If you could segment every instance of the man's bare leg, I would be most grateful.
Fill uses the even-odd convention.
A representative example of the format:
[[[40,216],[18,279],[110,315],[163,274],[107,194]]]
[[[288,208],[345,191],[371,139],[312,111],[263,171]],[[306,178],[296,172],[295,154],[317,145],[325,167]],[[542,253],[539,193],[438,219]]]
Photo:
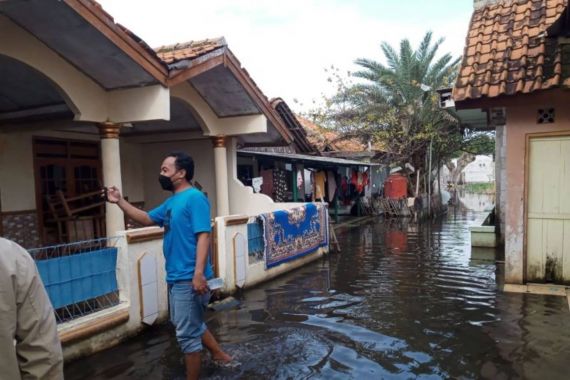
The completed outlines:
[[[229,363],[232,359],[232,357],[223,351],[221,347],[216,340],[214,336],[210,332],[208,328],[202,336],[202,343],[210,352],[213,360],[218,361],[224,363]]]
[[[201,362],[200,352],[195,352],[193,353],[185,354],[185,363],[187,375],[187,380],[197,380],[199,377]]]

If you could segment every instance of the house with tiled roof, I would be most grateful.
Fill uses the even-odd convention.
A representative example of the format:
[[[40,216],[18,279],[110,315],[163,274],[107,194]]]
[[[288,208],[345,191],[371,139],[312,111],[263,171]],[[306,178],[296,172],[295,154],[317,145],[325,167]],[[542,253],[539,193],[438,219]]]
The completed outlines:
[[[568,105],[570,97],[570,13],[567,0],[476,0],[467,35],[463,59],[450,101],[466,125],[476,129],[496,129],[497,183],[497,206],[496,215],[505,246],[505,281],[510,284],[524,284],[530,282],[570,283],[570,109]]]
[[[276,98],[269,101],[294,138],[290,145],[280,146],[264,144],[243,144],[238,151],[238,177],[245,185],[250,186],[254,183],[258,184],[254,189],[267,195],[276,201],[294,203],[320,199],[316,194],[321,194],[322,199],[330,204],[335,216],[350,214],[352,208],[360,195],[368,197],[379,192],[387,170],[380,165],[370,163],[371,153],[366,151],[366,146],[355,139],[343,139],[335,132],[326,130],[295,114],[283,99]],[[353,174],[365,173],[369,180],[361,192],[342,193],[338,190],[347,178],[352,178]],[[322,191],[316,191],[318,184],[315,178],[326,178]],[[337,157],[330,153],[339,153]],[[343,196],[342,205],[340,200]]]
[[[212,217],[253,211],[247,208],[248,193],[237,180],[232,182],[231,160],[235,155],[235,146],[251,144],[287,145],[295,139],[282,119],[222,38],[186,42],[152,49],[132,32],[118,23],[93,0],[40,1],[26,2],[8,0],[0,2],[0,229],[0,235],[10,238],[27,247],[74,241],[81,236],[105,237],[125,228],[121,211],[109,205],[82,212],[83,222],[77,223],[74,215],[56,215],[46,198],[74,198],[99,189],[99,183],[119,183],[129,199],[147,208],[159,204],[166,196],[151,182],[145,183],[141,174],[155,172],[160,157],[174,148],[191,151],[197,162],[196,179],[211,199]],[[71,152],[84,148],[90,152],[78,155]],[[81,235],[73,225],[80,224]],[[220,161],[213,159],[219,150]],[[12,179],[17,172],[21,179]]]
[[[193,185],[205,193],[211,206],[212,229],[209,254],[216,275],[223,278],[226,293],[266,280],[322,256],[328,250],[326,208],[321,205],[279,203],[240,182],[237,173],[237,149],[244,146],[289,146],[301,135],[287,125],[279,108],[274,108],[222,37],[151,48],[133,32],[118,23],[94,0],[0,0],[0,236],[15,241],[31,251],[55,309],[66,359],[104,348],[168,315],[162,242],[165,230],[159,227],[129,228],[131,224],[117,205],[104,201],[103,187],[116,186],[133,205],[149,210],[162,203],[171,193],[163,191],[157,180],[163,158],[173,151],[187,151],[195,161]],[[264,262],[248,247],[250,223],[257,228],[259,215],[300,207],[310,208],[322,221],[308,233],[316,235],[310,246],[286,251],[287,266],[278,260]],[[258,227],[255,247],[266,248]]]

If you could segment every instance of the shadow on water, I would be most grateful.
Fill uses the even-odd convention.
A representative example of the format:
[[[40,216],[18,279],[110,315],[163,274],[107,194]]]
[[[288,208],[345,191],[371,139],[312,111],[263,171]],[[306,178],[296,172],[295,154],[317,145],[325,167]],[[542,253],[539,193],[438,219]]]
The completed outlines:
[[[498,288],[503,268],[495,263],[495,251],[471,251],[468,226],[477,217],[475,213],[451,213],[445,220],[418,225],[397,221],[376,220],[337,232],[343,251],[240,295],[241,307],[210,314],[208,325],[224,346],[242,364],[234,369],[218,368],[204,354],[202,374],[204,378],[376,378],[397,379],[480,378],[497,379],[520,378],[566,378],[567,364],[570,353],[570,316],[566,299],[562,297],[500,293]],[[184,369],[181,356],[169,325],[152,328],[120,346],[66,366],[66,379],[184,379]]]

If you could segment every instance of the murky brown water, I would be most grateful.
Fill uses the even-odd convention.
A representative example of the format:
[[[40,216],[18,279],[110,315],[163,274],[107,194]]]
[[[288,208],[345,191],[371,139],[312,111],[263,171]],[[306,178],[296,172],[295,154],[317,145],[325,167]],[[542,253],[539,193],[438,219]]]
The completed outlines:
[[[212,313],[209,317],[209,327],[228,351],[242,363],[235,369],[217,368],[206,358],[203,362],[203,378],[302,379],[307,378],[338,379],[390,379],[489,378],[568,379],[568,363],[570,359],[570,314],[566,299],[562,297],[499,293],[496,288],[502,267],[495,264],[493,251],[480,250],[472,252],[469,243],[468,223],[475,218],[475,214],[451,215],[445,221],[417,226],[377,221],[344,230],[338,235],[343,251],[243,294],[240,308]],[[66,379],[184,379],[182,359],[170,327],[162,326],[153,328],[118,347],[66,366]]]

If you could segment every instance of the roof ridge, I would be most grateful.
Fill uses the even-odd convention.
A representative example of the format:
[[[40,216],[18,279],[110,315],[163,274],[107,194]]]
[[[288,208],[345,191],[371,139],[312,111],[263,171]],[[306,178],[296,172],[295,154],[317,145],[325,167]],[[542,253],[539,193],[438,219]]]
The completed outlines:
[[[192,40],[184,42],[179,42],[171,44],[159,46],[152,49],[158,53],[169,52],[179,50],[195,47],[196,46],[214,42],[221,46],[218,47],[228,46],[226,40],[224,36],[219,37],[207,38],[199,40]]]

